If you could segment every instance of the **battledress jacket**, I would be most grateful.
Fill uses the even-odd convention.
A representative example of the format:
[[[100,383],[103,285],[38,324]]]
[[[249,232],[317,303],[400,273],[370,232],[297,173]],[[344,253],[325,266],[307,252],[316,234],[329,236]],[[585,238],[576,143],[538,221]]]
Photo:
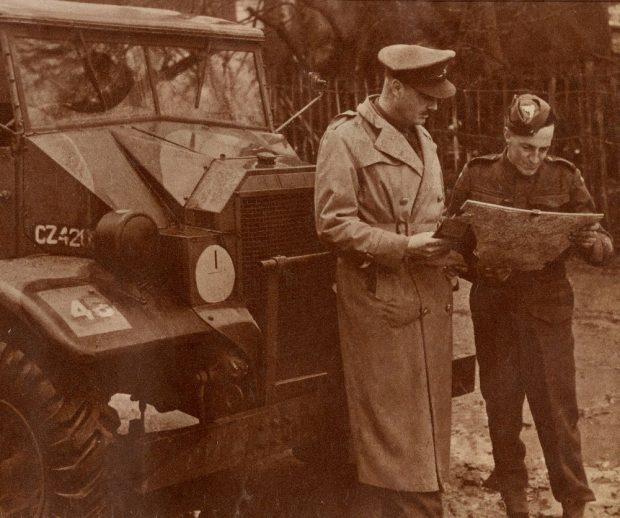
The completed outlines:
[[[368,98],[357,109],[338,116],[329,126],[321,142],[318,156],[315,195],[316,225],[319,238],[337,254],[337,295],[340,338],[350,419],[352,444],[360,482],[397,490],[425,492],[439,490],[448,473],[451,417],[452,287],[443,268],[404,258],[409,234],[434,230],[445,209],[442,176],[434,142],[423,127],[416,125],[423,161],[418,156],[402,134],[379,115]]]
[[[468,199],[525,209],[534,209],[559,212],[595,212],[595,206],[579,170],[575,165],[559,157],[547,156],[535,175],[523,176],[508,159],[505,151],[501,154],[487,155],[473,159],[464,167],[454,187],[449,206],[449,214],[458,213],[461,206]],[[515,312],[521,309],[526,316],[520,320],[532,318],[556,327],[556,336],[559,341],[560,328],[568,330],[562,334],[572,341],[570,326],[573,309],[573,292],[566,274],[565,260],[575,250],[587,261],[594,265],[603,263],[614,254],[613,242],[608,232],[601,227],[596,231],[597,241],[591,249],[569,249],[540,270],[524,272],[513,271],[506,281],[499,283],[481,278],[476,273],[475,261],[471,253],[463,252],[470,266],[469,278],[473,283],[470,298],[472,317],[476,319],[477,315],[508,308]],[[469,247],[472,251],[476,243],[469,243]]]

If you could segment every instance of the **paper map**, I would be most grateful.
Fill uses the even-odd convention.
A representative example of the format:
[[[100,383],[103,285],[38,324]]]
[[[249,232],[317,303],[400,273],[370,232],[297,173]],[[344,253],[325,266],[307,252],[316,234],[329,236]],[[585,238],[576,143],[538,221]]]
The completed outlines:
[[[483,267],[506,267],[523,271],[541,270],[546,264],[555,259],[570,246],[569,236],[572,232],[600,221],[605,215],[590,213],[563,213],[521,209],[468,200],[462,205],[462,213],[459,217],[469,223],[476,237],[477,245],[475,253]]]

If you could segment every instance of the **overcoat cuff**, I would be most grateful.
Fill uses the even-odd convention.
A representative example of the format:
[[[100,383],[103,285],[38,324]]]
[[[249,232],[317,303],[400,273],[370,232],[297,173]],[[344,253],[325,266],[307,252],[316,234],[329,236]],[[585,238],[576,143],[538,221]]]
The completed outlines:
[[[375,248],[371,253],[374,262],[393,269],[398,269],[402,263],[405,256],[409,238],[406,235],[398,234],[384,230],[380,230],[378,236]]]

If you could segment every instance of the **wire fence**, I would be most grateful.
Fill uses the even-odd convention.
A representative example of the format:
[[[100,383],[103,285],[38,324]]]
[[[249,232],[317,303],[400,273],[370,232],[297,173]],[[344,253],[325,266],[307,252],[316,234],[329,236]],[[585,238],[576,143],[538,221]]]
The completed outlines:
[[[550,76],[534,71],[527,73],[498,72],[498,77],[477,79],[472,87],[458,88],[456,97],[442,102],[427,126],[438,145],[439,156],[444,172],[446,187],[450,189],[463,166],[470,158],[484,154],[501,152],[503,148],[503,116],[514,95],[527,91],[538,94],[549,100],[559,117],[551,153],[572,161],[579,167],[599,209],[607,214],[607,224],[620,233],[620,67],[615,63],[593,61],[569,67],[564,73]],[[368,95],[380,93],[382,78],[378,75],[370,78],[335,78],[329,82],[322,99],[283,131],[301,157],[311,162],[315,161],[320,139],[331,119],[339,113],[356,108]],[[296,72],[272,78],[271,98],[275,122],[282,122],[317,95],[305,82],[303,73]]]

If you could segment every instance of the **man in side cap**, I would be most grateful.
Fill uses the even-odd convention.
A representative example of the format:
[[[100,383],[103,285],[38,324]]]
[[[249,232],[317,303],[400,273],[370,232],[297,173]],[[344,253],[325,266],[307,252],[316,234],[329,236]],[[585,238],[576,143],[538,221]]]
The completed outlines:
[[[337,254],[337,293],[340,339],[349,412],[352,446],[360,483],[349,502],[349,518],[442,517],[441,489],[448,476],[451,408],[452,316],[452,265],[462,263],[462,257],[450,252],[449,242],[432,236],[445,209],[443,181],[435,145],[423,124],[437,108],[438,100],[454,95],[456,89],[446,78],[446,66],[456,56],[452,50],[437,50],[414,45],[394,45],[381,49],[377,57],[385,67],[385,78],[381,95],[368,97],[356,110],[343,113],[332,120],[320,144],[317,163],[315,199],[316,227],[320,239]]]
[[[563,504],[563,518],[583,518],[585,503],[595,499],[588,485],[582,462],[576,396],[572,325],[573,295],[564,264],[566,257],[574,250],[591,264],[602,264],[614,253],[610,235],[597,224],[583,229],[572,236],[574,248],[538,271],[521,272],[503,268],[479,270],[471,261],[472,286],[470,302],[480,374],[481,391],[485,400],[495,465],[494,474],[509,517],[518,518],[529,516],[525,489],[528,477],[524,461],[525,448],[519,437],[522,426],[523,400],[527,397],[544,454],[554,497]],[[504,133],[506,147],[503,153],[475,158],[466,165],[456,183],[449,206],[449,212],[456,213],[467,199],[521,208],[560,212],[595,212],[594,204],[576,165],[548,154],[555,130],[556,116],[549,104],[535,94],[516,95],[506,115]]]

